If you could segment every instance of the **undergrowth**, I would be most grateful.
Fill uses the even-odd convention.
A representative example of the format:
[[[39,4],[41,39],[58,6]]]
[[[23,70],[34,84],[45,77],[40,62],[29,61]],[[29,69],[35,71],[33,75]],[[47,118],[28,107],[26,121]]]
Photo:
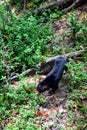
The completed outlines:
[[[18,16],[14,14],[13,15],[11,11],[11,7],[8,3],[4,5],[0,5],[0,81],[8,81],[5,79],[15,75],[17,72],[20,73],[26,69],[32,67],[36,66],[37,64],[41,62],[48,56],[52,56],[60,54],[60,55],[66,53],[76,50],[83,49],[87,50],[87,46],[83,46],[87,41],[87,18],[84,18],[81,23],[80,21],[79,23],[76,12],[74,12],[70,16],[68,21],[70,25],[68,30],[67,33],[70,37],[70,41],[74,42],[74,46],[70,48],[66,46],[57,46],[54,42],[55,40],[52,41],[52,31],[50,28],[50,22],[46,21],[52,21],[53,19],[57,19],[61,17],[61,13],[57,13],[57,9],[53,12],[52,13],[49,9],[46,13],[45,10],[41,15],[41,16],[36,15],[36,16],[30,14],[30,13],[25,15],[25,13],[20,16]],[[1,129],[8,130],[17,130],[21,129],[25,130],[42,130],[41,126],[39,125],[38,127],[38,121],[35,125],[35,123],[37,119],[37,112],[39,105],[45,106],[45,102],[44,99],[35,92],[36,89],[34,85],[29,85],[25,83],[25,80],[20,86],[19,88],[13,88],[9,85],[3,86],[2,90],[0,87],[0,123]],[[86,68],[87,53],[86,53],[82,56],[84,60],[82,62],[76,61],[74,59],[69,61],[67,65],[68,67],[67,76],[66,76],[68,83],[67,82],[68,97],[67,97],[69,101],[68,106],[68,111],[71,110],[70,117],[70,121],[73,122],[77,120],[77,126],[78,130],[82,130],[83,128],[83,118],[84,120],[87,113],[87,109],[84,103],[87,96],[86,88],[87,84],[87,66]],[[84,117],[78,118],[75,119],[75,115],[72,113],[76,110],[80,111],[83,115]],[[23,6],[23,1],[19,2],[21,1],[12,0],[12,4],[16,4],[16,2],[18,2],[18,6],[19,8],[19,4]],[[58,42],[64,41],[64,37],[60,38],[62,39],[58,38]],[[41,0],[35,0],[34,3],[41,3]],[[30,8],[30,6],[28,3],[28,7]],[[31,2],[31,7],[32,5],[32,0]],[[33,7],[37,7],[37,4],[36,6]]]
[[[86,62],[84,65],[84,62],[80,62],[80,61],[76,63],[74,62],[76,61],[70,60],[68,64],[67,63],[68,68],[68,72],[69,70],[67,78],[68,82],[68,89],[67,87],[68,93],[67,97],[68,99],[68,109],[69,115],[68,122],[74,126],[74,125],[76,126],[78,130],[81,130],[86,128],[86,123],[87,123],[86,119],[87,115],[87,107],[86,103],[87,93],[86,91],[87,87],[87,70],[85,70],[86,64]],[[78,115],[77,117],[75,116]]]
[[[79,21],[79,19],[76,11],[75,11],[69,16],[68,20],[70,24],[70,26],[68,32],[70,36],[71,41],[74,41],[74,45],[78,47],[81,45],[85,44],[87,41],[87,34],[86,36],[87,32],[87,25],[85,20],[87,20],[87,17],[83,18],[82,21]]]
[[[83,63],[79,61],[76,63],[72,60],[70,60],[68,64],[67,62],[68,71],[68,75],[69,73],[68,78],[68,82],[71,87],[70,88],[72,91],[76,86],[78,89],[81,84],[86,84],[87,82],[87,71],[85,70],[86,64]]]
[[[39,126],[38,128],[36,123],[35,125],[35,123],[37,116],[37,112],[40,102],[43,103],[43,102],[45,103],[41,96],[39,96],[34,92],[35,90],[35,85],[33,85],[25,84],[24,86],[23,82],[18,88],[14,88],[10,86],[11,87],[7,86],[3,86],[5,87],[0,91],[0,128],[6,130],[16,130],[21,129],[25,130],[23,129],[34,130],[41,130]]]
[[[2,76],[7,76],[6,68],[8,72],[9,77],[12,71],[14,72],[16,69],[16,72],[19,71],[19,73],[27,68],[33,67],[38,63],[42,61],[47,54],[47,52],[49,49],[49,42],[51,39],[51,33],[50,24],[46,22],[45,26],[42,22],[38,24],[38,21],[34,16],[30,15],[22,15],[20,18],[16,16],[17,15],[11,13],[11,10],[8,4],[4,5],[5,6],[0,5],[0,24],[0,43],[1,41],[0,48],[0,53],[1,57],[0,64],[0,70],[1,76],[0,74],[0,79],[4,77]]]

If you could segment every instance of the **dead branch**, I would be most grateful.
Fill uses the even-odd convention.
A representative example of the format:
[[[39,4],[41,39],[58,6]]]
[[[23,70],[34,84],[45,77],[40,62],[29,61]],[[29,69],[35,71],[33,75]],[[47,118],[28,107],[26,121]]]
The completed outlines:
[[[82,4],[83,4],[87,1],[85,0],[76,0],[73,4],[68,7],[69,8],[63,9],[67,12],[69,12],[69,11],[78,7]]]
[[[65,57],[67,60],[67,58],[71,58],[75,56],[77,56],[83,53],[84,52],[86,51],[84,50],[78,50],[80,51],[71,52],[64,55],[59,55],[49,58],[46,60],[46,64],[51,63],[49,62],[54,62],[56,58],[61,57]]]
[[[82,4],[84,4],[87,0],[58,0],[58,1],[50,3],[44,6],[40,7],[33,11],[35,12],[32,13],[38,13],[47,9],[54,9],[56,7],[60,7],[58,8],[65,11],[65,12],[69,11],[78,7]]]
[[[59,57],[64,57],[67,61],[68,58],[72,58],[73,57],[78,56],[86,51],[84,50],[81,50],[77,51],[65,54],[66,55],[58,55],[47,59],[45,63],[42,63],[40,69],[41,67],[41,70],[39,74],[47,74],[49,69],[49,71],[52,69],[55,59]],[[48,69],[47,70],[47,68],[48,68]]]
[[[14,76],[8,79],[8,81],[12,81],[10,82],[14,81],[19,80],[19,76],[21,77],[22,76],[31,76],[35,75],[38,70],[38,74],[45,74],[49,73],[49,72],[53,66],[55,59],[59,57],[63,57],[67,60],[69,58],[71,58],[75,56],[79,56],[81,54],[85,52],[85,50],[81,50],[77,51],[65,54],[66,55],[58,55],[47,59],[46,62],[42,63],[39,68],[41,69],[36,68],[32,68],[27,70],[22,73],[18,76]]]
[[[73,2],[73,0],[58,0],[58,1],[50,3],[44,6],[40,7],[33,11],[35,12],[33,13],[37,12],[38,13],[44,10],[49,9],[54,9],[56,7],[62,7],[60,8],[68,7],[70,3],[71,5]]]
[[[19,80],[19,76],[21,77],[26,76],[31,76],[36,74],[36,69],[34,68],[30,68],[32,69],[29,69],[25,71],[22,73],[18,76],[14,76],[8,79],[8,81],[14,82],[12,81],[18,81]]]

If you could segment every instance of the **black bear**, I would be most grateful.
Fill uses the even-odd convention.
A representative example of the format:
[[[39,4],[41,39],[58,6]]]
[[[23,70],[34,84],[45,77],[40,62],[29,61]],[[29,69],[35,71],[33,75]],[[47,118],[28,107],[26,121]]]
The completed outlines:
[[[58,87],[58,83],[62,76],[64,71],[66,68],[65,64],[66,66],[66,60],[62,57],[58,57],[55,61],[53,68],[48,74],[44,80],[38,84],[37,89],[40,93],[45,91],[48,90],[49,90],[50,95],[51,94],[55,93],[55,91]]]

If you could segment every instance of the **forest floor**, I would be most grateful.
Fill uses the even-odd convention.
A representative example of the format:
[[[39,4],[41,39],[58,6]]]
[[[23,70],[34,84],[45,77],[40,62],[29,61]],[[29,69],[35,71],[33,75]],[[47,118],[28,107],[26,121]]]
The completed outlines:
[[[65,77],[66,73],[63,78],[60,82],[59,84],[59,88],[54,95],[50,96],[49,97],[48,92],[46,92],[42,93],[43,99],[44,99],[46,104],[45,106],[40,106],[39,104],[39,108],[37,112],[37,119],[36,124],[39,128],[39,124],[40,125],[44,126],[45,130],[78,130],[87,130],[87,117],[82,114],[78,109],[76,102],[71,99],[68,98],[68,94],[70,96],[71,93],[73,94],[75,93],[75,89],[70,93],[68,93],[67,88],[67,82]],[[69,41],[68,35],[62,42],[57,41],[57,38],[62,38],[62,37],[66,32],[67,34],[68,27],[69,29],[69,24],[67,20],[71,12],[63,16],[62,17],[59,21],[57,20],[54,21],[52,25],[52,28],[54,33],[53,37],[55,40],[56,45],[59,46],[69,43]],[[81,7],[80,7],[76,10],[77,12],[79,21],[81,21],[84,16],[86,16],[87,18],[87,11],[86,13],[87,8],[87,4],[86,4]],[[46,77],[44,76],[38,76],[36,81],[32,76],[31,78],[29,77],[26,81],[27,83],[34,84],[36,85],[41,78],[43,79]],[[81,95],[81,92],[87,90],[87,88],[83,89],[80,89],[78,90],[80,94],[80,97],[83,101],[85,106],[86,104],[87,106],[87,99],[83,99],[85,98]],[[20,86],[20,83],[18,82],[16,82],[11,86],[16,87]],[[73,104],[73,105],[69,107],[72,107],[72,109],[68,107],[70,103]],[[81,129],[80,129],[80,125],[81,125]],[[64,53],[66,53],[65,51]],[[36,92],[37,94],[37,91]]]
[[[42,98],[44,103],[38,104],[39,106],[37,111],[36,112],[37,116],[35,120],[35,125],[39,128],[44,126],[44,129],[47,130],[87,130],[87,115],[84,115],[79,109],[79,108],[81,106],[77,105],[76,98],[74,101],[72,97],[77,96],[75,95],[79,93],[79,97],[81,101],[82,99],[82,104],[84,104],[86,108],[87,106],[87,99],[82,95],[82,91],[83,92],[87,91],[87,87],[84,87],[84,89],[80,88],[77,93],[77,91],[76,89],[70,92],[68,92],[67,87],[68,87],[67,84],[68,80],[67,82],[66,75],[68,74],[64,74],[62,79],[61,80],[59,84],[59,87],[55,94],[51,96],[49,96],[48,92],[46,92],[39,94],[38,93],[36,89],[34,91],[38,96]],[[31,84],[35,84],[35,87],[41,77],[43,79],[46,77],[44,76],[39,76],[36,78],[32,78],[32,77],[27,79],[26,82],[26,83]],[[16,82],[11,86],[16,88],[16,87],[20,86],[19,82]],[[43,130],[42,128],[41,130]]]
[[[40,105],[39,103],[39,107],[36,113],[37,115],[36,119],[35,120],[35,124],[39,129],[39,127],[44,126],[44,129],[47,130],[87,130],[87,116],[83,114],[83,113],[79,111],[79,108],[77,104],[73,99],[69,98],[70,96],[75,94],[76,90],[71,91],[73,92],[68,92],[67,89],[67,82],[68,82],[66,78],[67,78],[66,74],[64,74],[62,79],[61,80],[59,84],[59,88],[54,95],[50,96],[49,97],[48,92],[43,92],[45,93],[38,94],[37,90],[35,88],[34,92],[39,95],[42,95],[43,98],[45,103],[44,105]],[[67,43],[69,43],[69,39],[68,36],[62,41],[61,42],[57,41],[58,36],[59,37],[61,38],[67,31],[69,27],[67,20],[71,12],[63,16],[62,17],[59,21],[57,20],[56,19],[52,25],[53,33],[54,31],[53,39],[55,39],[55,45],[60,46],[65,44],[67,47]],[[34,77],[28,77],[26,81],[25,82],[29,84],[34,84],[36,87],[36,85],[39,81],[39,79],[44,78],[46,77],[44,76],[36,76],[36,78]],[[85,14],[87,17],[87,13],[85,9],[87,9],[87,4],[85,4],[85,5],[81,7],[76,10],[78,12],[79,20],[81,20]],[[83,91],[87,91],[87,87],[86,86],[83,90],[82,88],[78,90],[79,96],[82,101],[86,107],[87,104],[87,99],[84,99],[84,96],[80,93]],[[14,88],[16,88],[20,86],[20,81],[16,81],[18,82],[14,82],[11,86]],[[66,53],[65,51],[64,53]]]

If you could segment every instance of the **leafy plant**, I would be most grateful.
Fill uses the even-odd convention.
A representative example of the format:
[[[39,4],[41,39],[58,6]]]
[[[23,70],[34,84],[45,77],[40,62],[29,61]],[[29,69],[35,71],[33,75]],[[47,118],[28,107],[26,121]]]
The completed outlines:
[[[2,63],[4,60],[4,64],[5,62],[6,66],[9,66],[9,71],[15,71],[16,68],[19,72],[19,74],[22,70],[22,68],[24,69],[28,68],[33,67],[38,63],[42,61],[44,59],[44,55],[47,55],[47,50],[49,50],[49,44],[46,44],[50,41],[51,37],[51,30],[49,26],[50,24],[48,23],[44,25],[41,23],[38,24],[38,21],[34,16],[30,15],[21,15],[23,16],[19,18],[15,15],[11,13],[10,9],[8,9],[8,17],[6,17],[7,13],[4,11],[3,13],[3,8],[5,8],[4,6],[1,10],[0,15],[2,15],[1,19],[2,23],[1,29],[0,32],[1,36],[0,38],[2,43],[1,43],[0,47],[1,51],[0,50],[1,58],[0,67],[2,71],[0,72],[2,75],[3,76],[8,74],[4,74],[5,69]]]
[[[76,12],[74,11],[70,16],[68,20],[69,20],[70,24],[69,32],[70,34],[71,40],[75,40],[74,43],[75,46],[76,44],[79,48],[79,45],[82,45],[86,43],[87,41],[87,34],[86,36],[87,32],[86,20],[87,18],[85,18],[81,21],[78,21],[78,16]]]
[[[60,11],[58,7],[56,7],[52,12],[51,10],[50,17],[52,19],[57,19],[61,18],[61,17],[63,13],[63,11]]]
[[[73,11],[72,15],[70,15],[69,19],[68,19],[71,25],[70,26],[69,33],[70,31],[71,38],[74,38],[75,40],[77,32],[79,32],[81,27],[81,23],[79,22],[78,21],[78,17],[75,11],[74,13]]]
[[[2,128],[4,128],[5,130],[18,129],[22,129],[20,128],[25,129],[35,129],[37,130],[37,128],[35,124],[34,123],[34,119],[36,116],[36,112],[38,108],[38,102],[40,97],[34,92],[34,90],[35,86],[27,84],[25,84],[26,90],[26,92],[23,85],[21,84],[19,88],[13,88],[10,86],[4,86],[2,90],[1,92],[0,90],[0,116],[1,120],[6,120],[10,120],[10,122],[8,122],[7,126],[4,126],[4,122],[2,121],[1,124]],[[14,118],[11,117],[13,116]],[[16,121],[15,119],[16,116]]]
[[[82,22],[83,25],[79,32],[77,34],[77,38],[76,45],[84,45],[87,41],[87,34],[86,36],[87,32],[87,26],[85,26]],[[84,46],[85,48],[87,47],[85,46]]]
[[[73,104],[70,100],[68,103],[68,108],[72,109],[73,108]]]
[[[84,69],[84,64],[80,62],[77,62],[76,64],[72,62],[69,62],[67,65],[69,69],[69,71],[70,77],[69,75],[70,79],[68,80],[72,88],[71,88],[72,90],[74,86],[75,87],[78,86],[78,88],[80,84],[83,83],[85,84],[87,81],[87,75],[85,70]]]

